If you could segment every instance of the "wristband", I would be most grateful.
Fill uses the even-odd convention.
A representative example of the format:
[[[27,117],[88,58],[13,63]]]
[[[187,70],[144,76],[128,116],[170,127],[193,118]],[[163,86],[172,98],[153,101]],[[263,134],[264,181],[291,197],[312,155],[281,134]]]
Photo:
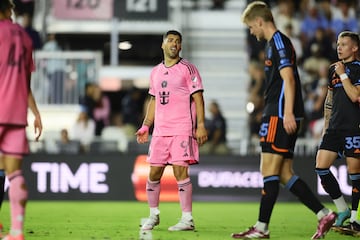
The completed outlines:
[[[144,133],[149,131],[149,126],[145,125],[142,125],[142,126],[137,132],[141,134],[145,134]]]
[[[343,81],[348,78],[348,75],[345,73],[341,74],[340,73],[340,77],[339,75],[341,81]]]

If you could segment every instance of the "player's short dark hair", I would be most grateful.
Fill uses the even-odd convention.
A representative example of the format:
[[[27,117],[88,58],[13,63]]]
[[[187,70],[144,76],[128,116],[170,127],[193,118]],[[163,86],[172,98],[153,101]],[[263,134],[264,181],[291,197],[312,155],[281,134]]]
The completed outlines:
[[[1,0],[0,3],[0,11],[1,13],[5,13],[7,10],[12,9],[15,7],[14,2],[13,4],[13,0]]]
[[[359,34],[355,32],[348,31],[345,31],[341,32],[338,36],[338,38],[343,37],[349,37],[360,49],[360,41]]]
[[[168,31],[163,35],[163,39],[166,39],[170,34],[173,35],[179,36],[180,42],[182,42],[182,36],[180,32],[176,30],[170,30]]]

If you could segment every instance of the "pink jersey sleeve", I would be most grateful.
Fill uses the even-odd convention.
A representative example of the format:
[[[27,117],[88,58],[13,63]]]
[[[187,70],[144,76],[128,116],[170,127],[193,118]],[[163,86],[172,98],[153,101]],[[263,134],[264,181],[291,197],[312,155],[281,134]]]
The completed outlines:
[[[189,82],[188,83],[189,90],[191,93],[191,94],[200,90],[202,91],[203,90],[203,86],[201,77],[197,68],[191,63],[186,60],[183,59],[182,61],[184,65],[188,68],[189,72],[188,79]]]

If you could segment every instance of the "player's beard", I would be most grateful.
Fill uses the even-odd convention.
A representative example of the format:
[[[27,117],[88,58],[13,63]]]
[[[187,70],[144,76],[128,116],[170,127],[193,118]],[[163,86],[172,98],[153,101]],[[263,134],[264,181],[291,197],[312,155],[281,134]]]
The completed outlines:
[[[171,51],[170,49],[167,53],[167,57],[171,59],[175,59],[178,58],[178,53],[180,52],[176,51]]]

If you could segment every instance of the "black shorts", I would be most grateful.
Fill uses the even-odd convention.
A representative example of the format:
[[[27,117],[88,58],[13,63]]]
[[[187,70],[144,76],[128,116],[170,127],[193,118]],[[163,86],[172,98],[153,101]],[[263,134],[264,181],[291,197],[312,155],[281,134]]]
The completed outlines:
[[[283,126],[283,119],[276,116],[266,116],[262,118],[262,123],[260,127],[259,133],[260,139],[260,144],[263,152],[278,154],[282,155],[286,158],[293,158],[295,145],[297,137],[297,133],[291,135],[287,134]],[[297,121],[297,132],[300,126],[300,121]]]
[[[327,129],[327,130],[322,139],[319,149],[329,150],[329,151],[342,153],[347,157],[351,157],[360,158],[360,131],[348,130],[341,130]]]

